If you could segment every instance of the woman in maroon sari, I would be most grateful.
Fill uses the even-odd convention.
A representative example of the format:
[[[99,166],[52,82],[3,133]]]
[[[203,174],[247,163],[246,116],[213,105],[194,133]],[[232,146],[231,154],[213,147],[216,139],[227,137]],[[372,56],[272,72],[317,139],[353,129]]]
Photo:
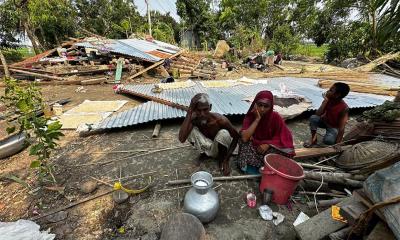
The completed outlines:
[[[276,112],[273,111],[273,94],[269,91],[261,91],[256,96],[250,108],[245,117],[241,131],[241,139],[239,143],[239,147],[238,164],[240,169],[245,172],[253,172],[254,170],[264,166],[263,158],[266,154],[273,153],[277,153],[289,157],[293,157],[295,154],[292,135],[281,116]]]

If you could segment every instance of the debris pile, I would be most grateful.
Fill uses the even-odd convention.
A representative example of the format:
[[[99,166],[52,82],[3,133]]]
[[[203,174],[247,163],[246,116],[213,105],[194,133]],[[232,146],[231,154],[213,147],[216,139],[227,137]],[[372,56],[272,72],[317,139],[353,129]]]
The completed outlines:
[[[400,227],[398,221],[400,201],[400,196],[398,191],[400,184],[399,178],[400,152],[397,134],[399,132],[397,111],[399,102],[387,102],[362,114],[370,122],[362,122],[355,126],[345,137],[345,141],[356,144],[341,147],[342,152],[311,165],[314,168],[320,167],[319,171],[315,170],[311,175],[306,174],[306,182],[308,178],[320,182],[317,189],[309,193],[315,200],[308,203],[309,207],[322,208],[329,208],[295,227],[297,233],[300,239],[320,239],[328,236],[332,239],[361,239],[366,235],[371,239],[381,238],[386,239],[399,239]],[[331,192],[325,196],[335,197],[331,200],[320,200],[316,198],[323,189]],[[341,191],[337,186],[343,186]],[[303,163],[304,168],[309,167]],[[327,188],[323,184],[328,183]],[[332,155],[327,152],[326,156]],[[307,191],[303,190],[298,193]]]
[[[162,75],[164,70],[162,65],[166,59],[172,59],[182,54],[181,49],[173,45],[152,39],[107,39],[99,37],[88,37],[90,38],[74,39],[64,43],[57,48],[52,49],[18,63],[13,64],[9,67],[13,77],[17,79],[24,80],[36,81],[41,85],[46,85],[79,84],[83,85],[109,83],[120,82],[121,78],[127,80],[132,79],[156,67],[160,67],[156,73],[161,73],[161,76],[167,77],[170,74]]]

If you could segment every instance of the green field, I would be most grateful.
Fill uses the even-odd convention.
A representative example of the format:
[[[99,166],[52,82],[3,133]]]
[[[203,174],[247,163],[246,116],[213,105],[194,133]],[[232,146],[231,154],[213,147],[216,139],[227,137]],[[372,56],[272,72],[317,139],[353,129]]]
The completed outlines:
[[[328,45],[325,44],[320,47],[318,47],[314,44],[301,44],[294,52],[294,54],[299,55],[301,55],[311,57],[316,57],[323,58],[325,53],[328,51]]]

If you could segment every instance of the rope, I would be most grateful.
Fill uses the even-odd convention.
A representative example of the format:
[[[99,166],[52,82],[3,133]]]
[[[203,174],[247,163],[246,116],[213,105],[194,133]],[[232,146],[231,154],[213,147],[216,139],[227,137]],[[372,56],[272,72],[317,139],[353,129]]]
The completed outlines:
[[[313,198],[314,196],[314,201],[317,213],[319,214],[318,206],[317,202],[316,195],[323,185],[324,181],[324,178],[322,174],[322,169],[321,167],[319,174],[320,172],[321,178],[321,183],[320,185],[314,193]]]
[[[380,208],[396,203],[400,203],[400,195],[396,197],[376,204],[371,207],[367,210],[361,214],[357,222],[352,228],[348,236],[347,240],[350,240],[353,234],[359,235],[364,232],[366,226],[369,222],[373,215],[374,211]]]

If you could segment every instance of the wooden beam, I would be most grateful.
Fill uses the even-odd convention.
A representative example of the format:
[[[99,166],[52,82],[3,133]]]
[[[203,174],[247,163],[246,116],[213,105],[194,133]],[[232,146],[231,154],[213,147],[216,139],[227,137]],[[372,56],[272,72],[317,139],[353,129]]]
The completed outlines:
[[[326,156],[333,155],[337,154],[341,152],[336,149],[332,147],[325,147],[323,148],[303,148],[297,149],[295,150],[296,154],[297,155],[293,158],[296,160],[308,158]],[[348,146],[344,146],[340,148],[343,151]]]
[[[165,59],[163,59],[158,62],[157,62],[141,71],[129,77],[128,79],[133,79],[152,69],[158,66],[159,66],[164,63]],[[173,55],[169,57],[169,59],[173,58],[181,54],[183,52],[181,51],[178,52]]]
[[[50,75],[37,73],[22,70],[14,69],[15,68],[10,68],[10,71],[17,73],[18,73],[30,76],[42,78],[47,79],[60,81],[64,81],[67,79]]]
[[[95,85],[105,83],[107,82],[107,78],[106,77],[102,77],[102,78],[91,79],[83,80],[79,83],[82,85]]]

